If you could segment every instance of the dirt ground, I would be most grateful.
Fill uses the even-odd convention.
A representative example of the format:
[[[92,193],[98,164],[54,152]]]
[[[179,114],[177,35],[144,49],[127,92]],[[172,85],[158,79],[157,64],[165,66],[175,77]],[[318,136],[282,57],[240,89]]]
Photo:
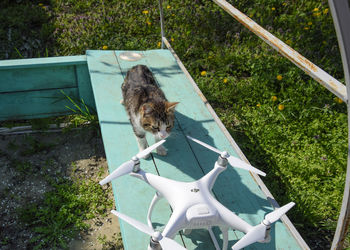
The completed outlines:
[[[96,131],[88,130],[73,130],[69,132],[39,133],[8,135],[0,135],[0,249],[31,249],[30,241],[35,235],[31,228],[20,221],[17,211],[30,202],[37,202],[43,199],[44,194],[53,188],[43,176],[48,175],[54,178],[62,177],[70,179],[76,177],[98,181],[108,174],[102,139],[96,135]],[[69,240],[69,249],[121,249],[121,241],[119,237],[119,226],[117,218],[106,211],[107,217],[99,216],[85,222],[91,226],[88,230],[80,232],[75,239]],[[112,188],[106,185],[105,189],[109,199],[113,199]]]

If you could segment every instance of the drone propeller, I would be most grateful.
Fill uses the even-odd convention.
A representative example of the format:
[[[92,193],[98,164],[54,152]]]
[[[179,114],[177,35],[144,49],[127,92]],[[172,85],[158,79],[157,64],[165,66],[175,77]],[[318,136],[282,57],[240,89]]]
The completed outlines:
[[[100,185],[103,185],[117,178],[130,173],[132,172],[136,162],[141,158],[145,157],[147,155],[152,151],[158,147],[166,141],[164,140],[162,140],[158,142],[149,147],[135,155],[132,159],[126,162],[121,165],[109,175],[106,178],[99,182]]]
[[[290,202],[282,207],[277,209],[270,213],[266,215],[264,221],[263,219],[262,223],[254,227],[243,237],[234,245],[232,246],[232,250],[236,250],[241,249],[255,242],[264,240],[266,236],[266,231],[269,226],[273,223],[280,219],[281,216],[285,214],[288,210],[292,208],[295,204],[294,202]]]
[[[140,231],[147,234],[151,236],[153,240],[159,242],[162,248],[162,249],[167,250],[167,249],[174,250],[187,250],[175,241],[167,237],[164,237],[160,232],[156,231],[155,231],[150,227],[130,217],[115,210],[110,211],[118,217],[134,227]]]
[[[226,158],[231,166],[234,167],[241,168],[258,174],[264,176],[267,174],[262,171],[239,159],[228,154],[229,153],[225,151],[221,151],[199,140],[187,135],[187,139],[188,138],[197,143],[219,154],[224,158]]]

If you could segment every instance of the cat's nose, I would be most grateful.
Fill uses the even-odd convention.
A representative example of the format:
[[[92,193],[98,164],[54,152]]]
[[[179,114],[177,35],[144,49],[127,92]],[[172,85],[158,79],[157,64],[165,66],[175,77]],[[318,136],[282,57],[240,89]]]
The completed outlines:
[[[166,132],[160,132],[159,134],[162,139],[166,138],[168,135]]]

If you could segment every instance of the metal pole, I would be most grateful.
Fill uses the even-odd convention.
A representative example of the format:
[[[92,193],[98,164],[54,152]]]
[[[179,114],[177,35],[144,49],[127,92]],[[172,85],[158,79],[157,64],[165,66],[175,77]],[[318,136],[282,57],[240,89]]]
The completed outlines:
[[[159,0],[160,17],[161,31],[161,49],[165,48],[164,47],[163,37],[164,39],[165,37],[164,28],[164,24],[163,9],[162,4],[163,0]]]
[[[286,44],[263,28],[251,19],[236,8],[224,0],[212,0],[238,21],[276,50],[313,78],[318,82],[345,102],[347,102],[347,94],[345,85],[343,84],[303,56]]]
[[[348,0],[328,0],[330,7],[337,36],[342,59],[345,80],[347,92],[348,97],[350,93],[350,32],[349,28],[350,20],[350,12]],[[332,244],[331,249],[343,249],[343,243],[344,243],[350,220],[350,143],[350,105],[348,100],[347,104],[348,114],[348,154],[347,167],[346,180],[343,197],[341,210],[339,216],[336,231],[333,240]]]

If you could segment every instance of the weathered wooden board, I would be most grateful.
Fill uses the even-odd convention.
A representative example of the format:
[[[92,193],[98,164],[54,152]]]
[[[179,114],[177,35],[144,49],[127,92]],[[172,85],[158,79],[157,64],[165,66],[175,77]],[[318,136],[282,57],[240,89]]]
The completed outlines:
[[[77,101],[83,99],[88,106],[94,108],[94,102],[89,75],[87,67],[86,56],[76,56],[74,57],[60,57],[32,59],[10,60],[0,61],[0,120],[8,120],[29,119],[68,114],[73,113],[65,106],[73,106],[64,96],[61,92],[62,89],[69,96]]]
[[[169,154],[165,157],[154,156],[154,160],[142,160],[141,167],[147,171],[156,173],[156,167],[160,175],[176,180],[187,181],[194,181],[209,172],[217,158],[217,155],[187,140],[184,135],[188,134],[218,148],[227,150],[235,156],[235,152],[211,115],[203,102],[177,64],[171,53],[167,50],[155,50],[151,51],[140,52],[143,56],[141,60],[134,62],[122,60],[119,56],[122,51],[87,51],[87,57],[90,74],[108,163],[111,171],[137,153],[137,144],[123,106],[119,103],[121,99],[121,84],[128,69],[137,64],[145,64],[152,70],[157,81],[170,101],[179,101],[176,114],[176,127],[165,145],[168,149]],[[219,201],[250,223],[254,225],[260,223],[265,214],[273,210],[262,191],[249,173],[245,171],[230,168],[219,176],[213,191]],[[155,191],[142,182],[129,176],[125,176],[113,182],[117,209],[126,214],[145,223],[148,207]],[[268,244],[255,243],[246,249],[301,249],[284,224],[278,222],[273,226],[271,235],[273,240]],[[145,249],[150,238],[121,221],[121,229],[125,249]],[[191,235],[176,238],[178,242],[183,241],[187,249],[214,249],[206,230],[195,230]],[[159,230],[167,221],[171,212],[165,201],[158,203],[154,212],[153,221]],[[230,236],[229,246],[233,245],[243,234],[231,231]],[[149,143],[153,144],[153,138],[148,138]]]

